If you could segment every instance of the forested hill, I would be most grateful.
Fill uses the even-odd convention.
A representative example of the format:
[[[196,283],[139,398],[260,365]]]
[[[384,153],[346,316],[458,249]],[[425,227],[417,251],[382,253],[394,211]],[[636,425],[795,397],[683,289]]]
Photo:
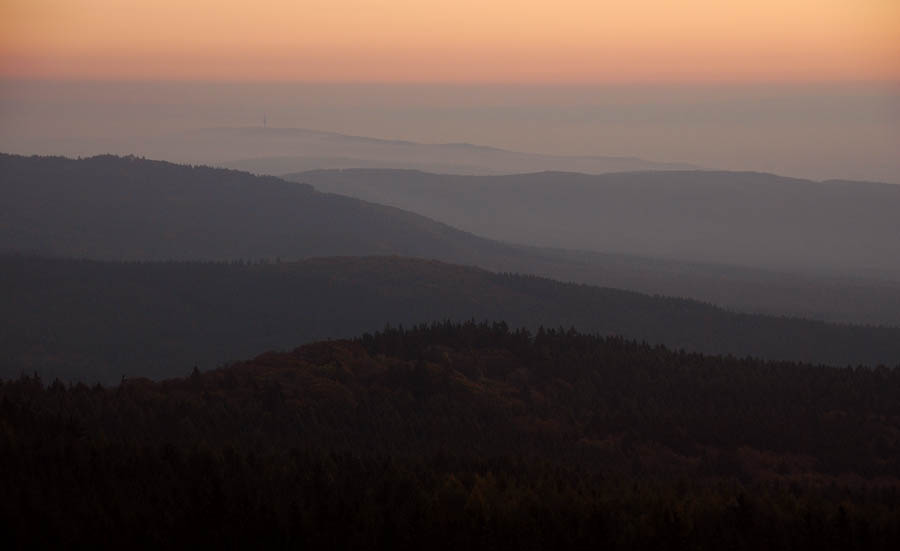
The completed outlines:
[[[445,320],[500,319],[515,327],[575,327],[586,332],[616,335],[693,351],[837,365],[900,365],[900,329],[832,325],[820,322],[733,313],[693,301],[643,295],[630,292],[558,282],[530,276],[501,274],[433,261],[387,257],[314,259],[295,263],[249,264],[193,263],[117,263],[0,255],[0,377],[10,377],[37,370],[49,379],[56,376],[71,380],[118,382],[123,375],[159,378],[186,374],[195,364],[205,369],[267,350],[289,349],[312,340],[347,337],[391,325]]]
[[[158,383],[131,379],[114,388],[42,384],[31,377],[0,383],[0,524],[7,542],[49,546],[162,547],[198,545],[410,549],[895,549],[900,537],[900,370],[838,369],[686,354],[612,338],[598,338],[567,331],[512,332],[505,324],[440,324],[300,347],[290,353],[271,353],[222,369]]]

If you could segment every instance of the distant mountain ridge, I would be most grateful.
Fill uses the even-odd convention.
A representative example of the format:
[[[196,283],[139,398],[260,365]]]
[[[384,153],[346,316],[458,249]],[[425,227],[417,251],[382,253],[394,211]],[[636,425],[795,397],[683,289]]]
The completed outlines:
[[[547,170],[572,170],[589,173],[599,173],[628,170],[668,170],[697,168],[685,163],[658,162],[631,157],[603,156],[565,156],[521,152],[467,143],[428,143],[341,134],[333,132],[295,128],[251,127],[213,127],[152,136],[146,135],[118,141],[85,138],[57,144],[57,149],[70,155],[86,156],[109,153],[138,155],[175,162],[211,165],[250,171],[257,174],[276,175],[313,169],[334,168],[408,168],[452,174],[506,174]]]
[[[312,184],[319,190],[347,195],[409,210],[485,237],[531,245],[617,253],[700,262],[748,266],[769,270],[900,279],[900,185],[838,181],[817,182],[754,172],[690,171],[625,172],[593,175],[570,172],[546,172],[500,176],[468,176],[429,174],[420,171],[357,169],[308,172],[285,176],[290,180]]]
[[[697,169],[695,165],[684,163],[660,162],[625,156],[570,156],[520,152],[494,147],[461,142],[441,143],[428,143],[357,136],[305,129],[240,127],[207,129],[184,134],[185,138],[218,146],[229,157],[209,158],[216,165],[263,174],[278,175],[297,171],[316,163],[316,168],[358,168],[375,167],[407,168],[458,174],[505,174],[551,170],[571,170],[589,173],[600,173],[635,170],[672,170]]]
[[[739,268],[622,255],[524,247],[482,238],[413,213],[348,197],[315,191],[312,187],[230,170],[186,166],[131,157],[106,156],[77,160],[54,157],[27,157],[0,155],[0,251],[110,260],[212,260],[299,259],[317,256],[394,255],[435,259],[498,271],[532,274],[557,279],[664,295],[690,297],[743,311],[796,316],[833,321],[900,326],[900,284],[862,280],[815,278]]]

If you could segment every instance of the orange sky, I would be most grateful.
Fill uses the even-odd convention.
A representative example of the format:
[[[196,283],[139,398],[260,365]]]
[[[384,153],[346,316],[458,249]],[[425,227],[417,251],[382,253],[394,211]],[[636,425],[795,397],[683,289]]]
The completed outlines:
[[[900,0],[405,0],[0,0],[0,76],[32,78],[276,80],[328,81],[539,82],[900,80]]]

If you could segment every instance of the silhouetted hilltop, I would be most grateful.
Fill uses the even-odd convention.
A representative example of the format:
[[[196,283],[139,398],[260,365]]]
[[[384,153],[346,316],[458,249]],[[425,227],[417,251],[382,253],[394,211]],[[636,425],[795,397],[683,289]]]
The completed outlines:
[[[186,263],[121,263],[0,256],[0,311],[0,378],[38,371],[46,377],[114,382],[124,375],[160,378],[187,373],[195,364],[205,369],[268,349],[286,349],[313,340],[347,337],[393,324],[410,324],[440,320],[497,319],[516,327],[576,327],[583,331],[626,337],[694,351],[812,362],[835,366],[865,364],[900,365],[900,329],[832,325],[820,322],[733,313],[690,300],[646,296],[632,292],[556,282],[531,276],[501,274],[439,262],[391,257],[313,259],[295,263],[248,264]]]

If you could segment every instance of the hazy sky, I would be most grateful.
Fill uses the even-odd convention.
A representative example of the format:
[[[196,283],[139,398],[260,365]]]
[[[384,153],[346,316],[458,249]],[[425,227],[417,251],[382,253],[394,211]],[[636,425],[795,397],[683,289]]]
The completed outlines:
[[[451,0],[190,0],[0,0],[0,152],[79,154],[126,150],[144,137],[200,127],[259,125],[265,112],[270,126],[311,128],[359,135],[430,142],[468,142],[536,152],[587,155],[624,155],[692,163],[711,168],[749,169],[816,178],[853,178],[900,182],[900,0]]]
[[[189,0],[0,0],[0,74],[5,77],[198,79],[339,81],[512,82],[764,81],[894,80],[900,78],[900,0],[449,0]]]
[[[900,86],[893,84],[753,84],[613,85],[361,84],[0,81],[0,152],[84,155],[113,151],[141,153],[140,143],[148,137],[202,127],[261,126],[264,113],[270,127],[312,128],[366,136],[429,142],[467,142],[535,152],[586,155],[632,155],[660,161],[683,161],[711,168],[758,170],[820,179],[835,178],[868,179],[900,183]]]

